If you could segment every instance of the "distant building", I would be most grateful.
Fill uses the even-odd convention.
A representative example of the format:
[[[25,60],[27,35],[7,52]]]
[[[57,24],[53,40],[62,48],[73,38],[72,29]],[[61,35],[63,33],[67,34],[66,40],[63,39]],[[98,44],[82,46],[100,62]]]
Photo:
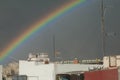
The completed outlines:
[[[104,66],[101,64],[80,64],[78,59],[73,60],[72,62],[70,61],[65,61],[67,62],[63,61],[62,63],[58,62],[50,62],[50,60],[47,54],[47,53],[34,54],[30,53],[27,60],[20,60],[19,63],[19,76],[23,75],[26,76],[27,76],[27,80],[56,80],[56,76],[60,74],[64,74],[68,73],[67,74],[71,73],[75,72],[73,73],[88,71],[92,69],[96,69]]]
[[[103,64],[104,68],[115,67],[120,67],[120,55],[117,55],[113,56],[104,56],[103,59]]]
[[[0,65],[0,80],[2,80],[2,65]]]

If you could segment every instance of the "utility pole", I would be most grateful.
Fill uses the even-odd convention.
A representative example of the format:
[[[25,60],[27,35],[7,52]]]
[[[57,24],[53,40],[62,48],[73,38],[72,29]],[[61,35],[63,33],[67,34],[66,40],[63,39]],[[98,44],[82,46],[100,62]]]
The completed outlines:
[[[102,55],[104,58],[105,54],[105,37],[106,39],[105,30],[105,19],[104,18],[105,14],[104,16],[105,12],[104,2],[105,1],[101,0],[101,29],[102,41]]]
[[[55,35],[53,35],[53,49],[54,59],[56,59],[56,53],[55,44],[56,46],[55,41]]]

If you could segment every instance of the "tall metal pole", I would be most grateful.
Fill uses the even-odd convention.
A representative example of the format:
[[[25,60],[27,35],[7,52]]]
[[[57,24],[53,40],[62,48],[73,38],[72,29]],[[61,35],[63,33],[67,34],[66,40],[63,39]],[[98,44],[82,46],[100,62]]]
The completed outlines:
[[[54,59],[56,59],[56,52],[55,49],[56,51],[55,46],[55,35],[53,35],[53,47]]]
[[[101,29],[102,41],[102,52],[103,56],[102,54],[103,58],[105,55],[105,35],[106,37],[105,32],[105,22],[104,17],[105,9],[103,0],[101,0]]]

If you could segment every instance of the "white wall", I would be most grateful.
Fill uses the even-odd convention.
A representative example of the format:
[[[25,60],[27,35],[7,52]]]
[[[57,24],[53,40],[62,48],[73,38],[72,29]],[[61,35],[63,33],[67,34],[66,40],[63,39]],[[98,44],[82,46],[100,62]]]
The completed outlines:
[[[0,65],[0,80],[2,80],[2,65]]]
[[[99,67],[103,67],[103,65],[99,65],[93,64],[95,65],[91,64],[56,64],[55,67],[56,67],[55,72],[56,70],[56,74],[64,73],[74,71],[88,71],[90,67],[91,70],[92,69],[96,67],[96,68]]]
[[[103,60],[103,64],[104,68],[113,67],[115,66],[120,67],[120,55],[116,55],[114,56],[104,56]]]
[[[116,56],[117,62],[117,66],[119,66],[120,68],[120,55],[118,55]]]
[[[28,80],[55,80],[56,76],[56,74],[64,73],[74,71],[87,71],[90,69],[88,68],[93,69],[95,67],[103,67],[103,65],[97,65],[93,64],[95,65],[87,64],[56,64],[52,63],[48,64],[42,64],[38,63],[38,64],[34,61],[30,62],[26,61],[19,61],[19,75],[26,75],[28,76]]]
[[[19,75],[27,75],[28,76],[28,80],[55,80],[55,70],[54,72],[55,68],[54,70],[54,64],[37,64],[33,61],[34,62],[23,61],[19,61]]]
[[[103,64],[104,68],[108,68],[109,66],[109,56],[105,56],[104,58],[103,56]]]

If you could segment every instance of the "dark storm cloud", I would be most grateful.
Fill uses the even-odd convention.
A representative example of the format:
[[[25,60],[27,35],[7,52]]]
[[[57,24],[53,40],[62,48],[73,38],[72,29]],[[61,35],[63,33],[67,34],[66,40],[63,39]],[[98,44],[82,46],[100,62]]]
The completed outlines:
[[[88,2],[87,5],[78,8],[73,12],[69,13],[55,22],[55,24],[51,25],[50,26],[43,29],[33,40],[29,41],[20,48],[16,54],[11,55],[18,59],[26,59],[29,52],[45,52],[49,53],[50,58],[52,59],[54,55],[53,54],[53,35],[55,35],[55,46],[56,50],[60,51],[61,55],[60,56],[64,59],[72,59],[75,57],[77,57],[81,59],[90,58],[101,58],[102,56],[101,33],[101,25],[100,6],[101,0],[93,0]],[[27,29],[28,27],[39,19],[41,19],[44,15],[48,14],[53,11],[57,7],[67,2],[68,1],[69,3],[69,0],[33,0],[18,0],[20,1],[12,0],[3,0],[5,1],[0,1],[0,34],[1,38],[0,41],[0,45],[1,49],[5,48],[6,44],[7,46],[11,40],[18,37],[22,32],[23,31]],[[106,8],[105,17],[105,26],[106,34],[108,34],[106,37],[106,55],[112,55],[119,54],[120,52],[120,21],[120,9],[119,11],[120,5],[119,6],[120,0],[104,0],[104,4]],[[109,34],[115,33],[115,35],[111,36]]]
[[[46,14],[47,14],[53,10],[58,6],[66,2],[62,0],[62,1],[57,0],[55,1],[47,1],[47,2],[44,0],[37,0],[33,1],[31,0],[27,1],[21,0],[20,1],[12,0],[11,1],[7,0],[8,1],[4,0],[6,1],[0,1],[0,33],[1,39],[0,41],[1,45],[1,49],[2,47],[2,46],[6,46],[9,42],[10,41],[15,38],[19,36],[20,33],[21,35],[21,32],[27,29],[31,23],[33,23],[38,19],[43,18],[41,17],[45,15]]]

